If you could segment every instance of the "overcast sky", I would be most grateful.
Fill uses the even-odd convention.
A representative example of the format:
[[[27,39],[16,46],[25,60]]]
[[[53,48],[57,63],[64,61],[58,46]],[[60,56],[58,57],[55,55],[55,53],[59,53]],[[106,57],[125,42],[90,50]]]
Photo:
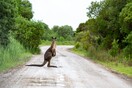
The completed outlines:
[[[101,1],[99,0],[28,0],[32,3],[32,7],[33,9],[34,15],[33,19],[35,20],[39,20],[44,22],[45,23],[51,28],[55,25],[61,26],[65,25],[69,25],[73,27],[74,31],[77,28],[80,23],[84,22],[88,19],[86,14],[87,10],[86,8],[88,8],[88,7],[92,1]]]

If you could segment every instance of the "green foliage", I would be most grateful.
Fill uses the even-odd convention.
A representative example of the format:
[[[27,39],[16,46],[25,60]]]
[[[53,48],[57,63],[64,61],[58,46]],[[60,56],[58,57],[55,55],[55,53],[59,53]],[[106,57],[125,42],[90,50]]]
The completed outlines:
[[[115,57],[118,53],[119,47],[118,42],[119,41],[114,39],[112,43],[112,47],[109,51],[110,54]]]
[[[80,43],[78,41],[75,45],[75,47],[77,50],[80,46]]]
[[[14,67],[19,64],[24,60],[21,58],[25,58],[27,49],[31,51],[30,52],[34,53],[38,53],[40,51],[39,49],[39,45],[43,34],[45,29],[47,28],[46,24],[45,24],[41,22],[30,21],[30,20],[33,16],[32,10],[32,6],[30,2],[27,0],[1,0],[0,3],[0,70],[1,70]],[[9,36],[15,36],[15,39],[12,37]]]
[[[130,33],[131,30],[132,32],[131,27],[132,29],[132,3],[130,3],[126,4],[126,5],[122,10],[120,13],[119,17],[120,17],[121,31],[121,32],[128,33],[126,34]]]
[[[74,34],[73,36],[74,32],[73,29],[69,26],[67,25],[65,26],[58,27],[60,26],[54,26],[51,30],[48,28],[45,29],[44,32],[42,39],[42,44],[40,45],[50,45],[51,43],[51,37],[55,36],[56,38],[57,36],[57,45],[73,45],[74,43],[73,38],[74,40]]]
[[[86,23],[80,23],[78,28],[76,30],[77,34],[79,32],[86,31],[87,27],[85,24]]]
[[[127,45],[123,50],[125,57],[129,58],[132,62],[132,30],[125,39],[125,41],[123,42],[127,43]]]
[[[111,43],[112,41],[111,36],[107,36],[104,38],[102,38],[102,43],[101,41],[100,48],[103,49],[107,49],[105,50],[111,49],[112,45]]]
[[[57,36],[57,41],[62,41],[60,42],[64,41],[62,42],[67,41],[72,41],[74,36],[74,32],[71,26],[66,25],[64,26],[60,26],[62,27],[56,26],[54,26],[51,30],[47,27],[43,30],[45,31],[42,38],[44,40],[46,40],[51,41],[51,37],[55,36],[56,38]],[[45,26],[47,26],[46,24]]]
[[[119,16],[120,12],[125,5],[127,1],[123,0],[117,0],[119,1],[111,0],[106,0],[101,3],[103,3],[101,7],[100,5],[101,9],[99,12],[99,14],[96,18],[96,22],[97,26],[95,28],[98,32],[99,36],[101,37],[103,46],[107,49],[110,49],[111,47],[111,46],[113,39],[119,40],[119,47],[122,48],[124,47],[121,44],[123,43],[121,42],[123,39],[122,35],[123,37],[123,35],[120,31]]]
[[[15,67],[15,66],[20,64],[21,63],[25,61],[24,57],[25,58],[26,58],[30,56],[32,54],[27,53],[27,52],[23,46],[17,41],[12,37],[11,36],[9,37],[10,43],[6,46],[8,47],[4,48],[1,46],[0,47],[0,71],[6,70],[10,68]]]
[[[27,0],[23,0],[19,1],[19,6],[18,4],[19,10],[19,14],[23,17],[29,20],[33,17],[32,6],[32,4]]]
[[[42,22],[39,22],[39,26],[40,24],[44,32],[41,39],[44,40],[51,40],[51,37],[53,37],[52,34],[53,34],[51,30],[49,29],[48,25]]]
[[[46,40],[51,41],[53,39],[50,39],[54,36],[58,36],[57,35],[57,34],[53,32],[53,31],[49,29],[45,29],[44,32],[42,39],[42,40]],[[58,38],[59,37],[57,37],[57,38]]]
[[[91,36],[90,36],[94,43],[90,43],[93,44],[95,45],[93,46],[98,46],[98,45],[104,49],[111,49],[112,45],[113,39],[119,40],[118,45],[119,43],[119,48],[124,48],[125,44],[122,42],[126,36],[127,35],[123,35],[125,34],[121,32],[121,28],[120,25],[124,26],[121,23],[121,21],[119,25],[119,18],[121,19],[123,12],[124,14],[124,12],[123,8],[126,4],[129,1],[123,0],[117,0],[119,1],[111,0],[103,0],[105,1],[97,2],[92,2],[90,7],[88,7],[88,10],[87,15],[90,19],[85,23],[80,23],[79,27],[77,29],[77,33],[82,31],[86,32],[84,31],[89,31]],[[124,8],[125,10],[125,8],[131,8],[129,7],[128,6],[127,4],[127,7]],[[88,42],[87,41],[86,38],[84,41]],[[120,12],[122,9],[122,14]],[[85,33],[84,34],[84,35],[88,33],[87,32]],[[127,16],[127,14],[123,15],[126,16]],[[131,28],[130,24],[129,27]],[[129,10],[130,13],[130,9]],[[131,23],[130,21],[129,23]],[[84,39],[83,37],[82,39]],[[127,24],[128,26],[128,23]]]
[[[0,3],[0,45],[5,46],[9,43],[9,38],[8,37],[9,31],[10,31],[14,30],[15,24],[15,19],[17,12],[16,1],[14,0],[1,0]]]
[[[88,51],[95,54],[94,51],[94,49],[90,47],[94,47],[95,49],[104,50],[107,52],[105,53],[109,52],[108,54],[114,57],[115,59],[118,55],[122,56],[119,58],[123,58],[123,62],[122,60],[123,64],[125,60],[127,63],[128,61],[131,62],[132,52],[131,53],[132,48],[132,44],[130,43],[131,39],[131,35],[132,29],[131,31],[132,25],[132,4],[131,0],[102,0],[104,1],[96,2],[92,2],[90,7],[86,8],[88,9],[87,16],[90,18],[84,23],[80,23],[80,24],[77,29],[76,34],[76,45],[77,47],[79,42],[80,46],[79,46]],[[101,55],[96,55],[99,57],[104,55],[104,57],[105,57],[104,53],[103,55],[99,54]],[[111,61],[114,59],[108,58],[111,59],[107,61]],[[123,54],[124,52],[124,56],[119,54]],[[89,50],[93,50],[92,52]],[[121,59],[116,59],[119,60]],[[102,56],[101,58],[103,58]]]
[[[18,30],[16,32],[16,39],[20,41],[21,45],[22,43],[26,49],[28,49],[33,53],[39,53],[40,49],[39,51],[39,47],[38,47],[41,41],[42,36],[44,32],[44,29],[42,28],[44,28],[42,24],[40,23],[42,22],[29,21],[21,17],[18,17],[17,20],[17,28]]]
[[[84,32],[80,32],[76,34],[76,42],[78,43],[79,41],[80,45],[81,46],[86,50],[90,49],[88,48],[94,45],[95,47],[99,46],[97,45],[98,37],[91,34],[90,31],[86,31]]]
[[[111,69],[112,69],[117,72],[127,76],[128,77],[132,77],[132,67],[124,65],[125,64],[119,63],[118,62],[118,66],[115,62],[109,62],[103,63],[105,62],[98,62],[100,63]]]
[[[51,31],[52,31],[53,34],[52,35],[57,37],[57,40],[60,41],[72,41],[73,40],[74,32],[71,26],[66,25],[64,26],[60,26],[62,27],[56,26],[54,26]]]
[[[87,16],[90,18],[96,18],[99,14],[99,13],[102,8],[101,6],[104,4],[101,2],[96,2],[98,1],[94,2],[91,2],[91,6],[86,9],[88,9]]]
[[[40,51],[39,47],[38,47],[40,43],[42,36],[44,32],[45,27],[46,28],[45,24],[39,21],[38,22],[32,21],[29,20],[33,17],[32,6],[32,4],[27,0],[15,0],[17,1],[17,5],[18,11],[17,9],[18,14],[16,18],[15,27],[15,32],[12,34],[14,34],[16,39],[27,49],[31,51],[29,52],[35,53],[39,53]]]
[[[82,45],[85,50],[89,50],[88,49],[92,44],[92,43],[89,31],[88,31],[82,36],[83,38],[81,40]]]

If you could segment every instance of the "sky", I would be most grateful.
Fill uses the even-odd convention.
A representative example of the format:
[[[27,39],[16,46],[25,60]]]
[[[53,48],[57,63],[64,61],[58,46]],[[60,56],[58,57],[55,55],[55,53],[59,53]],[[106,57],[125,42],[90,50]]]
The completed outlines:
[[[32,4],[32,8],[34,16],[33,15],[33,20],[34,20],[38,21],[37,20],[41,21],[45,23],[50,27],[48,28],[52,28],[55,25],[62,26],[67,25],[72,26],[73,30],[77,30],[76,29],[79,25],[79,24],[87,21],[88,19],[87,14],[86,14],[88,10],[87,9],[90,5],[92,1],[101,1],[99,0],[29,0]]]

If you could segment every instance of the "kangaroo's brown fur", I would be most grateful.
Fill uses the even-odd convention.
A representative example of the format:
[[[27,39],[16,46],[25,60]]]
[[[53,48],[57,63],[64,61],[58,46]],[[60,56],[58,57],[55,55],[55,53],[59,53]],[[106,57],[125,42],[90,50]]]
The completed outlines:
[[[52,44],[51,45],[47,50],[44,55],[44,62],[41,64],[40,65],[36,64],[26,65],[29,66],[36,66],[41,67],[44,66],[48,61],[48,63],[47,67],[58,67],[56,66],[51,66],[50,64],[50,60],[51,62],[52,57],[56,56],[56,38],[52,37]]]

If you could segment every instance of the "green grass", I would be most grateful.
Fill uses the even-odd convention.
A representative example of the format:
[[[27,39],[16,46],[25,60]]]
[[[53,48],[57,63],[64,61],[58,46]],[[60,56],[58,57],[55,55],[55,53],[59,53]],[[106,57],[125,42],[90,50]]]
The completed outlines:
[[[132,67],[127,65],[123,65],[125,64],[119,62],[113,61],[104,60],[104,59],[108,59],[113,60],[113,58],[106,54],[108,53],[103,51],[98,52],[92,51],[94,54],[92,54],[92,53],[82,49],[77,49],[73,48],[72,51],[73,52],[81,56],[88,57],[90,58],[97,63],[101,64],[106,67],[112,70],[113,71],[114,71],[121,74],[125,75],[129,77],[132,77]]]
[[[88,56],[87,52],[85,52],[87,51],[83,49],[79,49],[73,48],[72,51],[77,54],[83,56]]]
[[[98,62],[101,64],[117,72],[127,76],[130,77],[132,77],[132,67],[123,65],[122,63],[118,63],[118,64],[114,62],[104,63],[106,62]]]
[[[74,41],[57,41],[57,43],[56,41],[57,45],[74,45]],[[50,45],[51,43],[51,41],[41,41],[41,45],[40,46],[46,45]]]
[[[10,36],[10,41],[11,41],[9,45],[5,48],[4,49],[1,45],[0,48],[0,72],[6,71],[10,69],[18,66],[21,65],[27,61],[30,56],[31,58],[31,53],[27,52],[21,44],[17,41],[11,37]]]

